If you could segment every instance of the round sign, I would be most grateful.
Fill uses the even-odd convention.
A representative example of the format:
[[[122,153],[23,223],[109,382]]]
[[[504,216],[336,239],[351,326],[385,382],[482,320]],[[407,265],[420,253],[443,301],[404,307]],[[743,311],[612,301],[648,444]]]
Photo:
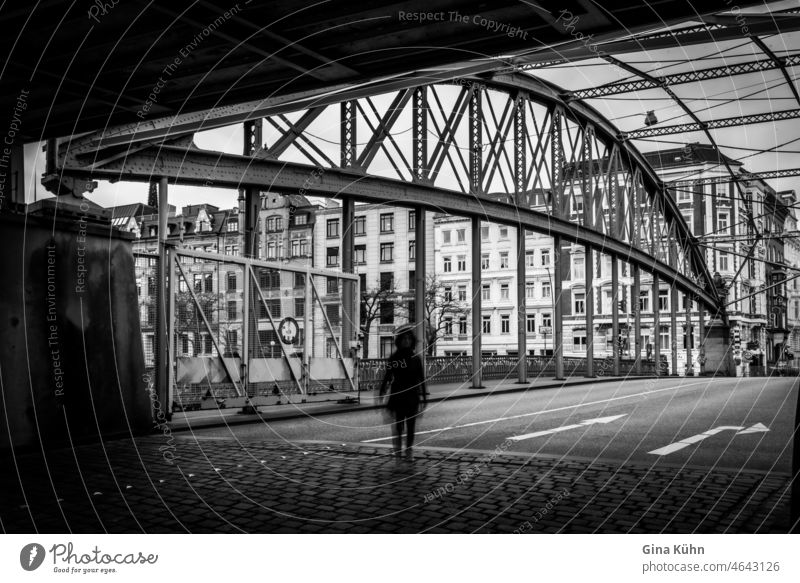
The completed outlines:
[[[299,327],[297,321],[291,317],[285,317],[280,323],[278,327],[278,334],[282,342],[286,344],[294,344],[298,341],[299,335]]]
[[[752,358],[752,354],[749,350],[745,350],[742,355],[743,359],[748,361]]]

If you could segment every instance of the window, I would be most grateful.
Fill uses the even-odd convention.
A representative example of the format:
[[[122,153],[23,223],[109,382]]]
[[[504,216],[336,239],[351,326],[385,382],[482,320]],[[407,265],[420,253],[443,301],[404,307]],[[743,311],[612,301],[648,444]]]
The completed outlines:
[[[508,300],[509,298],[509,284],[507,283],[501,283],[500,288],[500,296],[501,300]]]
[[[147,277],[147,292],[149,296],[156,296],[156,278],[152,276]],[[195,276],[195,282],[197,279],[197,273]],[[197,291],[197,285],[195,285],[195,291]],[[184,282],[183,278],[181,281]]]
[[[326,234],[327,238],[339,238],[339,219],[328,219],[326,227]]]
[[[481,269],[484,270],[488,270],[490,267],[490,258],[489,254],[482,254],[481,261]]]
[[[226,333],[226,345],[227,351],[232,353],[237,349],[238,341],[238,334],[237,330],[227,330]]]
[[[444,257],[443,260],[443,271],[447,273],[452,271],[452,268],[451,257]]]
[[[409,270],[408,275],[408,290],[412,290],[416,289],[416,271],[414,270]]]
[[[331,326],[338,326],[340,323],[340,317],[339,304],[334,303],[326,305],[326,314],[330,322]]]
[[[305,298],[294,298],[294,314],[296,318],[301,318],[305,316]]]
[[[677,198],[677,202],[691,202],[692,198],[691,184],[683,182],[676,185]]]
[[[202,291],[202,274],[194,274],[193,279],[193,284],[194,282],[193,288],[196,293],[201,293]]]
[[[338,251],[339,251],[338,247],[328,247],[326,254],[326,266],[338,266]]]
[[[390,242],[386,243],[380,243],[380,259],[381,263],[387,263],[393,261],[393,253],[394,243]]]
[[[380,290],[392,290],[394,287],[394,272],[381,272],[379,278]]]
[[[258,340],[259,348],[264,358],[281,358],[281,350],[276,332],[273,330],[258,330]]]
[[[237,313],[238,315],[237,307],[237,303],[234,299],[227,302],[227,320],[233,320],[237,319]]]
[[[549,266],[550,264],[550,250],[548,249],[542,249],[541,252],[541,265],[544,266]]]
[[[543,313],[542,316],[542,326],[548,328],[552,327],[552,314],[550,313]]]
[[[577,331],[573,333],[573,351],[579,352],[586,351],[587,345],[587,339],[586,332],[581,332]]]
[[[529,333],[534,333],[536,329],[535,320],[535,314],[526,314],[526,331]]]
[[[443,244],[450,244],[451,240],[451,231],[447,230],[442,231],[443,240]]]
[[[226,287],[227,291],[237,291],[237,274],[234,272],[228,272],[226,279]]]
[[[489,301],[491,298],[491,288],[490,284],[482,284],[481,293],[481,299],[485,301]]]
[[[448,318],[444,320],[444,333],[443,331],[444,336],[448,337],[452,336],[453,332],[453,323],[452,318]]]
[[[339,293],[339,287],[337,278],[327,277],[326,280],[326,290],[328,295],[334,295]]]
[[[489,238],[489,226],[482,226],[481,229],[481,237],[482,241],[487,241]]]
[[[354,249],[354,260],[356,265],[362,265],[366,264],[366,245],[356,245]]]
[[[500,240],[504,240],[508,239],[508,228],[502,225],[499,229],[499,238]]]
[[[380,303],[379,312],[380,310],[380,324],[390,324],[394,323],[394,313],[395,311],[393,302],[384,301]]]
[[[416,249],[415,240],[411,240],[413,241],[409,241],[408,254],[408,259],[411,260],[415,260],[416,256]]]
[[[669,290],[659,290],[659,311],[669,311]]]
[[[464,255],[461,255],[457,256],[457,268],[459,272],[463,272],[466,271],[466,256]]]
[[[452,302],[453,300],[452,287],[450,286],[445,286],[443,291],[444,301],[448,302]]]
[[[281,317],[281,303],[280,299],[267,299],[266,303],[259,298],[258,298],[257,302],[259,309],[259,319],[263,319],[268,318],[270,314],[274,320]],[[269,309],[269,312],[266,310]]]
[[[725,229],[728,229],[729,225],[729,216],[727,212],[718,212],[717,217],[717,230],[721,231]]]
[[[459,335],[463,335],[462,336],[467,334],[467,318],[465,315],[461,315],[460,317],[459,315],[459,323],[458,321],[459,327]]]
[[[305,287],[305,275],[302,273],[296,273],[298,272],[294,273],[294,287],[297,288],[301,288]]]
[[[390,357],[393,352],[394,346],[394,342],[392,336],[381,336],[380,339],[380,348],[381,358],[386,359]]]
[[[525,285],[525,292],[526,298],[533,299],[535,296],[535,282],[531,281],[527,281]]]
[[[275,241],[270,241],[267,245],[267,252],[266,257],[269,259],[275,259],[277,256],[277,245]]]
[[[204,291],[207,293],[213,293],[213,274],[208,273],[204,275]]]
[[[306,214],[296,214],[294,217],[294,224],[297,225],[306,225],[307,223],[308,215]]]
[[[259,286],[263,289],[276,289],[280,287],[280,271],[269,269],[259,270]]]
[[[542,282],[542,298],[550,298],[551,296],[551,286],[550,282]]]
[[[649,292],[645,291],[640,293],[639,298],[639,308],[640,312],[645,312],[650,311],[649,301],[650,297]]]
[[[385,233],[393,232],[394,229],[393,224],[393,213],[385,213],[380,215],[380,232]]]
[[[719,252],[718,258],[718,271],[728,271],[729,269],[728,253],[724,252]]]
[[[236,220],[232,220],[227,222],[227,231],[230,232],[237,232],[238,230],[238,221]]]
[[[408,211],[408,230],[410,231],[414,231],[415,229],[415,219],[416,215],[414,210],[410,210],[412,211]]]
[[[509,253],[506,251],[502,251],[504,252],[500,252],[500,268],[503,269],[507,269],[509,266]]]
[[[459,285],[457,289],[458,295],[458,301],[459,301],[463,302],[467,300],[467,296],[466,285]]]
[[[483,315],[482,318],[482,333],[485,334],[491,334],[491,316],[489,315]]]
[[[354,220],[354,236],[361,236],[366,234],[366,216],[356,216]]]
[[[366,281],[366,274],[362,273],[360,274],[359,275],[359,285],[360,293],[363,294],[367,292]]]
[[[585,293],[574,293],[574,314],[585,314]]]
[[[660,329],[659,339],[660,343],[660,347],[662,350],[666,349],[670,347],[670,330],[668,326],[661,326]]]
[[[272,216],[267,219],[266,224],[266,228],[267,232],[274,232],[282,230],[282,217],[278,216]]]
[[[533,250],[527,250],[525,253],[525,266],[529,268],[531,268],[535,266],[535,251]]]
[[[333,338],[328,338],[326,342],[326,354],[328,358],[338,358],[338,352],[336,340]]]
[[[456,230],[457,240],[457,242],[461,243],[465,242],[465,229],[461,228]]]
[[[501,315],[501,334],[509,334],[510,332],[510,316],[508,315]]]
[[[572,275],[572,280],[585,280],[585,273],[584,256],[573,256]]]

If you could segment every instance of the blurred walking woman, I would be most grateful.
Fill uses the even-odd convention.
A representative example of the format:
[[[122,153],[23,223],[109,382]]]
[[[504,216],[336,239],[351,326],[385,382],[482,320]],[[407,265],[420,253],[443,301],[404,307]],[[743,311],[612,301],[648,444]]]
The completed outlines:
[[[406,324],[395,330],[396,351],[392,354],[386,364],[386,372],[378,393],[382,398],[388,389],[388,397],[383,401],[390,416],[390,423],[392,424],[393,448],[395,459],[399,461],[403,458],[402,441],[404,428],[406,433],[405,460],[413,461],[413,446],[416,420],[427,404],[427,394],[422,359],[415,352],[416,340],[413,324]]]

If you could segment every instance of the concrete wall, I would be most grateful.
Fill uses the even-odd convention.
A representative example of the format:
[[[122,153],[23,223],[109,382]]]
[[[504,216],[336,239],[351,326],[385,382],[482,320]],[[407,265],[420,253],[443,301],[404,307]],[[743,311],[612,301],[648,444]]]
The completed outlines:
[[[69,447],[71,443],[113,434],[140,433],[152,427],[150,399],[144,365],[130,237],[111,230],[110,226],[88,216],[76,206],[71,211],[60,205],[55,213],[51,203],[42,205],[50,217],[4,213],[0,218],[0,272],[4,278],[0,293],[0,374],[2,397],[0,404],[0,450],[15,447]]]

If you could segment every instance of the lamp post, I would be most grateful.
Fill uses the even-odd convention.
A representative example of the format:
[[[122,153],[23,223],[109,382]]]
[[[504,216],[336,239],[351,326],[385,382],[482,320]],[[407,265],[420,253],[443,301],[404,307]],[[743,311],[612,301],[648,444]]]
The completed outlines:
[[[555,310],[555,298],[553,292],[554,287],[550,269],[549,267],[545,267],[547,273],[550,286],[551,302],[551,327],[552,325],[552,320],[554,316]],[[544,349],[546,354],[547,349],[546,346],[546,332],[544,335],[545,345]]]

